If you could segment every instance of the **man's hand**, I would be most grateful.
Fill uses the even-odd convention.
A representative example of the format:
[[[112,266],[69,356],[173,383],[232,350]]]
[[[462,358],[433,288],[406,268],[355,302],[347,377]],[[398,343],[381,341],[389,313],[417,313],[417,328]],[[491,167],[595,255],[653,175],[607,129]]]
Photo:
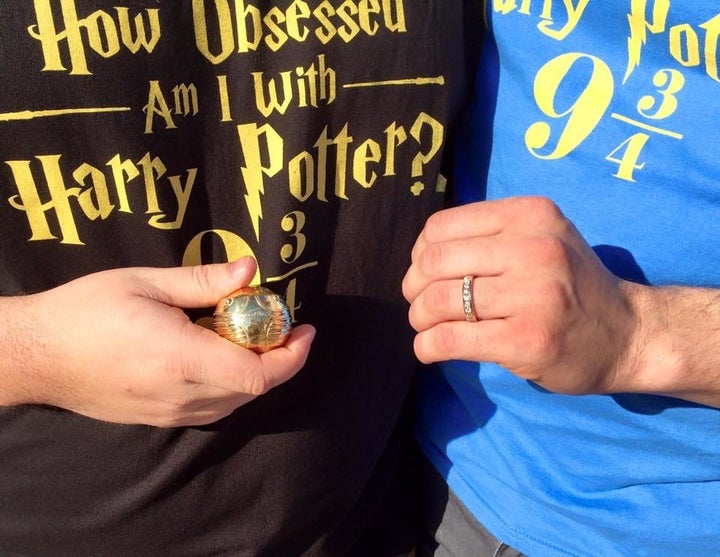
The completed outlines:
[[[431,362],[451,359],[496,362],[521,378],[529,379],[554,392],[570,394],[643,393],[671,396],[720,408],[720,289],[682,286],[652,287],[624,281],[612,274],[558,208],[548,199],[525,197],[475,203],[433,214],[414,246],[411,265],[402,284],[405,296],[411,304],[409,317],[416,331],[415,351],[420,361]],[[479,321],[467,322],[463,309],[462,280],[465,275],[473,276],[474,311]]]
[[[403,283],[405,297],[411,302],[410,322],[418,332],[415,343],[416,354],[423,362],[457,359],[496,362],[520,377],[531,380],[554,392],[577,394],[615,391],[619,371],[633,367],[633,340],[639,321],[629,297],[633,287],[609,272],[573,226],[553,203],[544,198],[512,198],[467,205],[440,212],[429,219],[413,250],[412,263]],[[466,322],[461,295],[462,279],[466,275],[474,275],[473,294],[477,322]]]
[[[285,346],[260,355],[225,340],[212,331],[192,323],[180,308],[214,307],[221,298],[237,288],[247,285],[255,271],[255,261],[245,258],[232,263],[182,268],[127,268],[94,273],[43,293],[23,297],[0,298],[0,313],[3,317],[0,336],[0,403],[7,405],[34,403],[53,405],[98,419],[121,423],[137,423],[166,427],[208,424],[226,416],[238,407],[294,376],[305,363],[315,331],[307,325],[294,329]]]

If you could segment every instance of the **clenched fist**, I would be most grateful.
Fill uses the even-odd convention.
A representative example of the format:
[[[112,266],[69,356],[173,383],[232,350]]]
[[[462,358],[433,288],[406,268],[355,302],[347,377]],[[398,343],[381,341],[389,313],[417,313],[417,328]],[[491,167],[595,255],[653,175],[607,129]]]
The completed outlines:
[[[633,340],[640,324],[633,298],[642,287],[619,279],[606,268],[572,224],[549,199],[527,197],[481,202],[441,211],[430,218],[414,246],[411,265],[403,282],[403,294],[411,304],[409,313],[410,323],[418,332],[415,342],[415,352],[420,360],[426,363],[451,359],[496,362],[520,377],[531,380],[554,392],[578,394],[612,392],[619,388],[618,375],[632,374],[636,354]],[[469,322],[464,311],[462,294],[463,276],[472,276],[472,310],[479,321]]]

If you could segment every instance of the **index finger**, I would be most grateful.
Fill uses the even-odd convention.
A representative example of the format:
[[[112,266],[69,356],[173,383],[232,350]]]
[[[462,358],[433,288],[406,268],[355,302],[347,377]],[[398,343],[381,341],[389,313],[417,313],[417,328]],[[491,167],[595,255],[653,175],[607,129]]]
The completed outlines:
[[[430,244],[459,240],[475,236],[490,236],[500,233],[504,228],[507,217],[502,209],[504,199],[495,201],[482,201],[442,210],[429,217],[412,250],[411,256],[414,263],[421,252]]]
[[[192,382],[215,386],[235,392],[251,394],[257,396],[265,393],[274,387],[290,379],[304,366],[315,334],[315,329],[308,325],[302,325],[292,330],[285,345],[262,354],[258,354],[235,344],[206,329],[202,329],[198,338],[200,342],[193,344],[192,351],[193,355],[188,363],[186,379]]]
[[[537,196],[520,196],[503,198],[472,203],[440,211],[429,217],[412,250],[412,261],[414,262],[428,245],[466,239],[472,237],[489,237],[497,235],[511,227],[535,229],[546,227],[554,222],[562,222],[562,211],[549,199]]]

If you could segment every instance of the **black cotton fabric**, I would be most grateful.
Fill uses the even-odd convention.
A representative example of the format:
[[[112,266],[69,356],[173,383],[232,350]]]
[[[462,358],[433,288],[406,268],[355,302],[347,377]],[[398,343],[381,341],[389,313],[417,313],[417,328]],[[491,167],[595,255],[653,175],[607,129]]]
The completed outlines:
[[[465,95],[465,38],[461,0],[173,1],[36,0],[0,3],[0,294],[7,296],[41,291],[99,270],[131,266],[174,266],[226,261],[250,253],[257,258],[262,282],[287,297],[297,323],[313,323],[318,331],[308,364],[295,378],[211,426],[168,429],[103,423],[52,407],[32,406],[0,409],[0,554],[38,556],[185,556],[400,555],[414,545],[410,428],[403,412],[416,363],[400,285],[413,242],[428,215],[443,203],[444,180],[439,178],[445,143]],[[210,309],[190,313],[194,321],[212,316]]]

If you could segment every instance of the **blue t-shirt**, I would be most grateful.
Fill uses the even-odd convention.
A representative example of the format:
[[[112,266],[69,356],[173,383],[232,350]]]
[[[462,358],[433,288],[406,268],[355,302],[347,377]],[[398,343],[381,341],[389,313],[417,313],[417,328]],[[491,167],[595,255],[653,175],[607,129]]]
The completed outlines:
[[[527,194],[548,196],[571,219],[610,270],[625,279],[652,285],[720,286],[720,6],[717,2],[668,0],[547,2],[515,2],[487,1],[488,35],[479,74],[477,95],[457,142],[457,194],[459,202]],[[530,555],[636,555],[720,554],[720,410],[667,397],[644,395],[572,396],[553,394],[494,365],[455,361],[422,375],[418,435],[423,449],[467,507],[496,537]]]

